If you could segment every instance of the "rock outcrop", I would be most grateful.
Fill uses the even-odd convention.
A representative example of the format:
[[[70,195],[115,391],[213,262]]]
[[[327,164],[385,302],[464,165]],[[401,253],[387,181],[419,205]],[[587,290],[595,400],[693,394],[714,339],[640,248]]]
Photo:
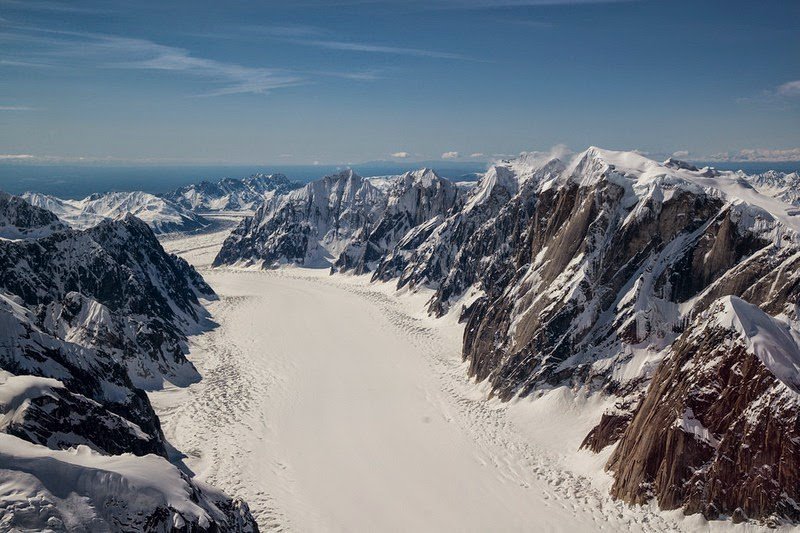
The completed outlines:
[[[389,250],[393,250],[396,245],[412,228],[435,225],[453,210],[459,198],[459,190],[453,183],[437,175],[432,169],[423,169],[413,172],[409,172],[391,181],[386,190],[386,208],[368,231],[365,239],[352,239],[333,265],[334,269],[340,271],[352,270],[359,275],[373,271]]]
[[[687,513],[703,513],[709,520],[731,515],[739,518],[766,519],[776,516],[800,520],[800,416],[800,349],[796,332],[788,323],[769,316],[759,308],[736,297],[727,296],[717,300],[695,319],[674,345],[670,354],[655,373],[645,397],[608,463],[615,476],[612,495],[633,503],[643,503],[655,496],[662,509],[684,508]]]
[[[66,224],[60,221],[56,215],[49,211],[32,205],[19,197],[10,195],[0,190],[0,239],[15,239],[38,238],[67,228]]]

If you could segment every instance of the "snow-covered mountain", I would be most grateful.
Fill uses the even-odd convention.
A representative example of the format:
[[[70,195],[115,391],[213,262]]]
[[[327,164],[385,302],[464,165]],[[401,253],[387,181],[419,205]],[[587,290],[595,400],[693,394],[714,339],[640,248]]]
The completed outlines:
[[[197,272],[182,259],[166,253],[147,224],[129,214],[121,220],[106,220],[87,230],[61,229],[39,238],[0,241],[0,434],[0,476],[4,485],[12,484],[23,498],[0,498],[0,529],[109,530],[127,524],[133,528],[220,530],[238,522],[254,525],[246,507],[210,489],[206,491],[166,462],[167,449],[158,419],[143,388],[160,388],[167,381],[183,387],[200,378],[185,356],[187,334],[206,326],[208,316],[200,300],[216,297]],[[16,212],[24,205],[46,223],[56,220],[18,198],[0,205],[0,217],[21,221]]]
[[[763,173],[752,175],[747,175],[743,173],[739,173],[739,175],[750,182],[760,193],[777,198],[783,201],[796,206],[800,206],[800,176],[797,172],[787,173],[775,171],[768,171]]]
[[[396,177],[380,179],[376,187],[374,179],[366,179],[349,170],[325,177],[288,194],[274,197],[261,206],[252,217],[244,220],[225,242],[214,264],[242,262],[256,263],[269,267],[289,262],[312,267],[332,267],[341,271],[353,269],[360,273],[371,271],[376,263],[410,228],[444,215],[452,209],[458,197],[458,188],[428,168]]]
[[[466,323],[463,352],[471,376],[491,384],[492,394],[505,400],[562,385],[618,398],[615,411],[605,414],[583,444],[596,452],[620,441],[608,465],[615,475],[614,496],[636,503],[655,497],[663,508],[680,508],[710,517],[731,516],[764,519],[774,515],[800,520],[800,469],[797,376],[800,367],[795,346],[800,334],[797,312],[800,295],[800,221],[793,194],[796,180],[790,175],[749,176],[693,166],[673,159],[660,163],[632,152],[616,152],[592,147],[576,155],[532,153],[493,165],[464,197],[451,201],[443,186],[419,184],[420,194],[396,185],[401,224],[390,213],[391,198],[350,174],[329,177],[283,199],[275,199],[240,225],[223,246],[215,264],[255,263],[267,267],[286,262],[309,265],[332,264],[336,270],[372,271],[373,280],[396,280],[398,288],[433,288],[428,310],[440,316],[456,305]],[[747,442],[756,454],[730,462],[737,442]]]
[[[60,221],[57,216],[48,210],[33,206],[19,197],[10,195],[0,190],[0,239],[16,239],[37,238],[48,235],[56,231],[64,230],[67,226]]]
[[[290,180],[283,174],[255,174],[243,179],[225,178],[215,183],[206,181],[181,187],[163,196],[164,198],[189,210],[198,211],[253,210],[263,203],[266,196],[284,194],[302,186]]]
[[[355,273],[360,274],[372,271],[387,251],[392,249],[411,229],[424,224],[433,226],[454,208],[459,197],[459,190],[455,185],[446,179],[439,177],[432,169],[422,169],[388,180],[384,190],[386,197],[386,208],[368,232],[365,238],[359,236],[351,241],[338,257],[334,265],[337,270],[343,271],[353,269]],[[368,180],[369,184],[374,184],[374,180]]]
[[[239,261],[256,262],[266,267],[288,262],[313,267],[331,266],[352,241],[366,239],[370,230],[386,209],[386,195],[368,181],[349,169],[311,183],[286,195],[274,196],[259,207],[253,217],[248,217],[236,228],[225,242],[215,261],[216,265]]]
[[[204,228],[210,224],[207,220],[189,210],[157,196],[140,191],[132,192],[113,192],[91,195],[81,200],[66,200],[39,193],[26,192],[21,196],[30,204],[50,211],[72,227],[78,229],[86,229],[96,225],[105,220],[119,220],[131,214],[147,223],[156,233],[183,232],[193,231]]]

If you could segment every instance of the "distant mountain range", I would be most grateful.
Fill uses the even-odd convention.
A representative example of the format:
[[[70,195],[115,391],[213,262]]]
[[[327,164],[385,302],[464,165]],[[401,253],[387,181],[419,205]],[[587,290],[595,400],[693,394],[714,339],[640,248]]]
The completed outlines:
[[[155,233],[162,233],[195,231],[211,225],[209,221],[190,211],[154,195],[138,191],[133,192],[115,192],[91,195],[81,200],[65,200],[38,193],[23,193],[22,198],[33,205],[48,210],[70,226],[77,229],[85,229],[95,226],[105,220],[119,220],[129,215],[133,215],[148,224]]]
[[[253,210],[263,203],[266,196],[279,195],[300,187],[298,183],[290,181],[287,177],[281,174],[256,174],[243,179],[224,178],[215,183],[207,181],[181,187],[169,193],[162,195],[165,199],[188,210],[197,211],[220,211]]]
[[[595,452],[616,445],[606,467],[614,474],[613,496],[635,504],[655,499],[663,509],[679,508],[711,518],[800,520],[800,229],[797,174],[776,172],[754,175],[698,167],[673,159],[660,163],[632,152],[614,152],[593,147],[568,159],[534,153],[493,165],[470,190],[461,189],[427,169],[373,184],[350,170],[331,175],[284,195],[272,197],[233,231],[216,258],[215,265],[257,265],[268,268],[288,263],[369,274],[373,280],[394,280],[398,288],[432,288],[429,311],[440,316],[455,306],[466,324],[462,350],[471,376],[490,383],[492,395],[505,400],[561,385],[616,397],[616,408],[606,413],[583,443]]]

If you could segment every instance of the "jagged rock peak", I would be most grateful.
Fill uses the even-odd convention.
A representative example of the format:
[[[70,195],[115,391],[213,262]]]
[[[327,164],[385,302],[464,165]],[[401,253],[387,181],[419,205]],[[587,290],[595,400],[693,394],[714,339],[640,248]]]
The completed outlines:
[[[54,214],[46,209],[31,205],[22,198],[0,191],[0,239],[24,239],[44,237],[56,231],[64,230],[68,227]]]

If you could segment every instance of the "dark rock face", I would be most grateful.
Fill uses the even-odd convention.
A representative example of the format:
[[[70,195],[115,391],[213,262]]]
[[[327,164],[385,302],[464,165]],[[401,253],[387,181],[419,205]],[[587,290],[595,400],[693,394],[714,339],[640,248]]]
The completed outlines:
[[[440,177],[431,169],[422,169],[414,172],[409,172],[398,178],[389,189],[386,209],[372,227],[368,230],[366,240],[353,240],[341,254],[333,266],[334,270],[341,271],[353,270],[357,275],[371,272],[390,250],[414,228],[427,225],[443,219],[455,206],[459,196],[458,188],[449,181]]]
[[[628,426],[632,417],[627,413],[604,413],[598,425],[593,428],[583,441],[580,447],[588,449],[596,453],[619,440]]]
[[[90,399],[80,394],[71,392],[53,379],[54,385],[42,390],[37,395],[28,395],[25,399],[29,402],[26,406],[17,410],[12,420],[5,428],[5,432],[31,442],[53,449],[68,449],[80,444],[84,444],[104,454],[133,453],[137,455],[145,455],[149,453],[166,456],[163,439],[158,431],[155,435],[147,433],[139,426]]]
[[[35,400],[58,413],[73,408],[78,419],[66,422],[55,416],[37,418],[39,439],[67,431],[61,424],[74,424],[74,432],[95,448],[117,454],[127,441],[130,451],[166,455],[160,425],[145,393],[133,384],[160,382],[164,376],[187,380],[197,379],[196,371],[183,355],[186,331],[197,327],[206,315],[197,297],[214,298],[213,292],[186,261],[166,254],[148,226],[131,216],[120,222],[105,222],[87,231],[64,230],[42,238],[19,241],[0,241],[0,336],[4,349],[0,351],[0,368],[15,375],[30,375],[58,379],[67,389]],[[104,433],[108,426],[124,431],[117,418],[133,423],[143,435],[136,438]]]
[[[642,503],[655,496],[662,509],[684,508],[687,514],[700,512],[712,520],[724,514],[762,520],[774,514],[800,520],[800,460],[800,396],[797,389],[784,383],[750,350],[740,332],[716,322],[714,315],[731,312],[730,299],[721,299],[695,320],[674,346],[671,354],[658,369],[643,401],[609,461],[608,468],[616,474],[612,495],[633,503]],[[749,314],[760,313],[760,320],[767,316],[757,308],[740,301],[736,305],[747,310]]]
[[[0,191],[0,238],[17,239],[36,238],[67,229],[66,225],[59,220],[57,216],[47,210],[32,206],[22,199]]]

